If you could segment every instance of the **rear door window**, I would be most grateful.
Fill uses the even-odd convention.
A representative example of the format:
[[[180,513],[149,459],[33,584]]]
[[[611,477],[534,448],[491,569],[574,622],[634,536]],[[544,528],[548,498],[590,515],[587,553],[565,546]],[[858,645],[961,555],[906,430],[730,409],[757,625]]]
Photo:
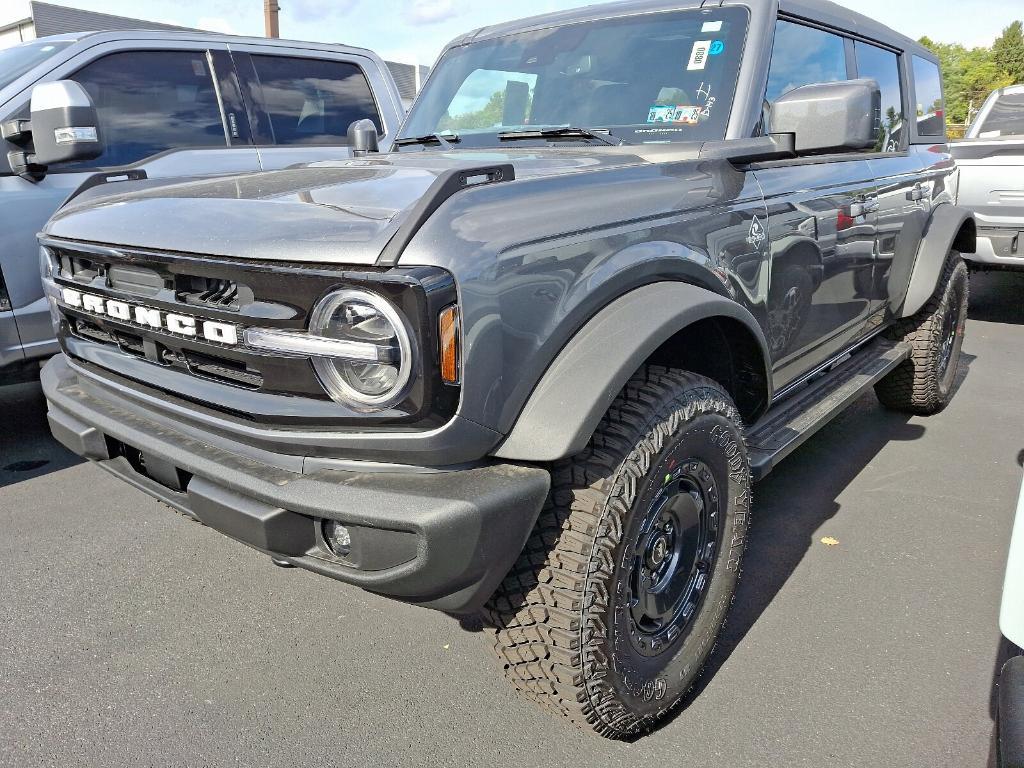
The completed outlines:
[[[848,73],[844,38],[826,31],[805,26],[784,20],[777,20],[767,89],[765,100],[772,103],[786,93],[804,85],[848,80]]]
[[[87,167],[110,167],[134,163],[167,150],[188,147],[225,147],[227,143],[221,109],[206,53],[202,51],[162,51],[129,51],[110,54],[87,64],[71,77],[88,91],[97,109],[106,147],[103,156],[88,162]]]
[[[881,94],[881,117],[879,135],[874,150],[878,152],[900,152],[905,146],[904,112],[899,61],[899,57],[896,53],[857,40],[855,47],[858,71],[858,77],[873,79],[879,83]]]
[[[1004,93],[997,97],[995,102],[979,127],[978,138],[997,138],[1007,136],[1024,136],[1024,90],[1013,93]]]
[[[259,126],[257,141],[262,144],[293,145],[314,145],[347,144],[347,130],[353,122],[363,119],[371,119],[382,134],[383,126],[369,83],[363,71],[354,63],[330,60],[252,54],[251,59],[257,80],[256,87],[248,89],[266,116],[268,123]]]
[[[937,64],[914,55],[913,60],[917,131],[919,136],[940,137],[945,135],[945,124],[944,107],[940,73]]]

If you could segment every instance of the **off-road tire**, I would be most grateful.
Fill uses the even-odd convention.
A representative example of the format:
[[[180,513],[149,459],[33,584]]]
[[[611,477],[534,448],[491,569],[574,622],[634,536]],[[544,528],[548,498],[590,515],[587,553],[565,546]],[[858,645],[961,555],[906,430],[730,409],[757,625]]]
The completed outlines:
[[[913,349],[910,357],[874,386],[876,394],[883,405],[889,409],[921,415],[930,415],[942,411],[952,398],[967,317],[969,287],[968,268],[958,252],[951,252],[948,257],[936,292],[918,313],[899,322],[886,333],[894,341],[909,342]],[[954,335],[949,360],[943,368],[943,342],[946,337],[947,322],[952,322]]]
[[[729,396],[715,382],[687,372],[649,366],[634,376],[616,399],[583,453],[553,465],[551,492],[534,531],[518,561],[484,609],[484,619],[505,675],[526,697],[583,728],[609,738],[622,738],[649,730],[680,701],[698,677],[713,648],[733,598],[746,539],[751,501],[751,477],[740,417]],[[699,467],[714,477],[717,501],[705,509],[716,510],[719,545],[713,563],[703,562],[708,579],[685,628],[665,643],[662,654],[644,658],[636,649],[635,630],[629,631],[629,608],[622,605],[630,587],[626,564],[636,561],[645,522],[653,515],[654,501],[669,483],[670,472],[683,473]]]

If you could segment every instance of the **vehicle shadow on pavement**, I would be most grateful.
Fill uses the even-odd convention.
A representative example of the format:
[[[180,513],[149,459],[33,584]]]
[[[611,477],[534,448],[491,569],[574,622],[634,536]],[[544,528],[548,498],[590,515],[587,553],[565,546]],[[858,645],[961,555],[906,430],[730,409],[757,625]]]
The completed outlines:
[[[83,461],[54,440],[50,432],[46,417],[46,403],[39,382],[0,386],[0,488],[63,469]]]
[[[971,320],[1019,325],[1024,324],[1024,270],[1020,271],[984,271],[971,273],[969,316]]]
[[[926,427],[910,422],[910,416],[884,409],[872,393],[868,393],[810,440],[765,480],[755,486],[753,514],[742,574],[734,604],[724,629],[701,677],[688,695],[684,706],[700,695],[771,603],[814,544],[816,532],[839,511],[838,497],[889,442],[917,440],[923,436]],[[958,376],[961,383],[966,374],[969,361],[965,359]]]

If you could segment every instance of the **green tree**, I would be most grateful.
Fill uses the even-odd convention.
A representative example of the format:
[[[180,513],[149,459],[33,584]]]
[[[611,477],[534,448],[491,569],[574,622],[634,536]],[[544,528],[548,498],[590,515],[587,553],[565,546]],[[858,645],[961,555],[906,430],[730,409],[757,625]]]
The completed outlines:
[[[1016,83],[1024,84],[1024,24],[1020,21],[1015,21],[1003,30],[1001,36],[997,38],[993,46],[994,63]]]
[[[949,44],[936,42],[924,36],[920,42],[934,52],[939,58],[944,80],[947,119],[952,123],[967,123],[970,108],[977,110],[992,91],[1012,83],[1012,77],[999,66],[992,48],[980,47],[969,49],[959,43]]]
[[[505,90],[494,92],[485,106],[478,110],[469,112],[454,116],[447,114],[443,117],[438,126],[438,131],[465,129],[480,129],[502,124],[504,108]]]

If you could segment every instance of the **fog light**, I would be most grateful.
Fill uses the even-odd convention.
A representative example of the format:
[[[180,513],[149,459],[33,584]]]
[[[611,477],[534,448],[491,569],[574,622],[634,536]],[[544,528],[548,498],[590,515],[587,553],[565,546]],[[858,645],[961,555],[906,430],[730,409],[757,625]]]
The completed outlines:
[[[323,534],[325,541],[332,552],[339,557],[343,557],[349,554],[351,547],[351,536],[349,530],[344,526],[338,522],[333,520],[326,520],[323,524]]]

